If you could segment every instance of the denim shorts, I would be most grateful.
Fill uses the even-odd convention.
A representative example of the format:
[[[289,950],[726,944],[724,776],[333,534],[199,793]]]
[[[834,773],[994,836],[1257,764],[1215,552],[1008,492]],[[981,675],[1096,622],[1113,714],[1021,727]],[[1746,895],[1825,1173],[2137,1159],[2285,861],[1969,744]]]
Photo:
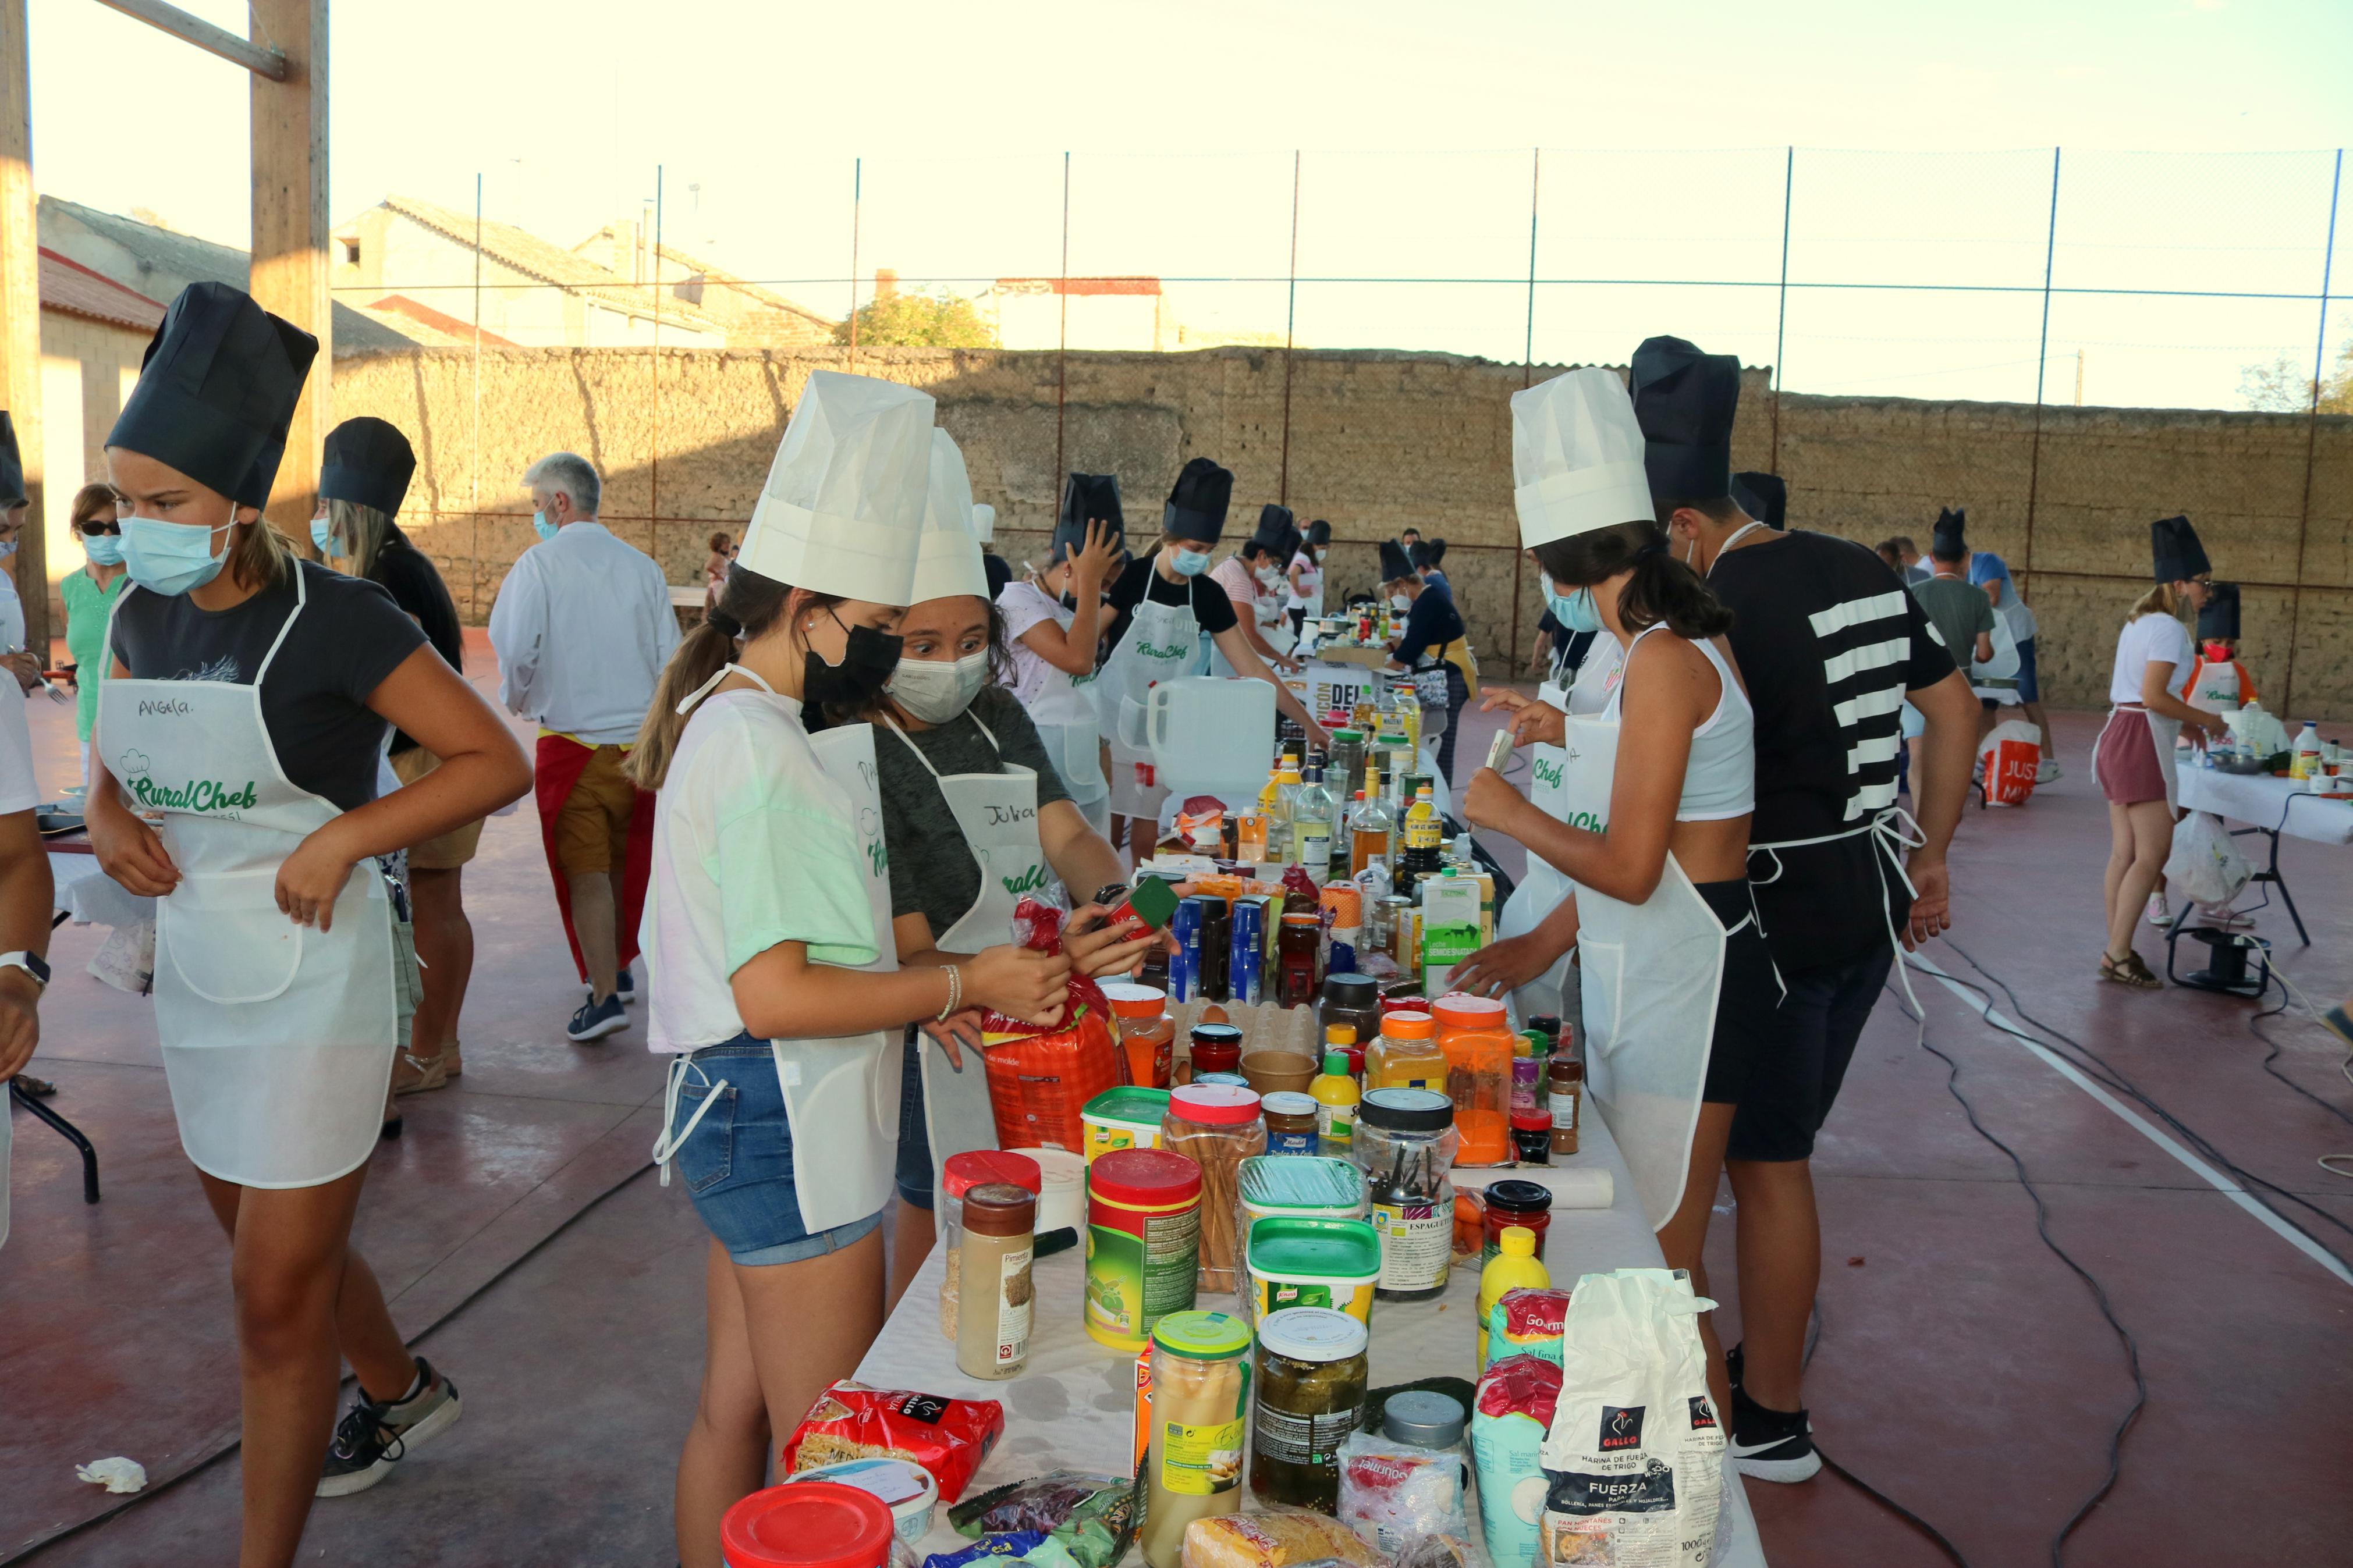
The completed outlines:
[[[881,1215],[812,1233],[802,1223],[793,1166],[793,1139],[770,1045],[747,1035],[691,1052],[674,1066],[667,1137],[677,1141],[691,1121],[693,1127],[674,1146],[670,1159],[702,1220],[738,1265],[756,1266],[798,1262],[847,1247],[879,1228]]]

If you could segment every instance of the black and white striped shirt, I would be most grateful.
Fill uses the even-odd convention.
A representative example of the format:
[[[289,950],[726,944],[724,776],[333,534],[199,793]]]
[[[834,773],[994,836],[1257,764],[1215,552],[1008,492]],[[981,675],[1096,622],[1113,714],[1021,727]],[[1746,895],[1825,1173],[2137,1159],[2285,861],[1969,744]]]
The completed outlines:
[[[1756,711],[1757,799],[1751,843],[1789,843],[1850,833],[1896,802],[1900,710],[1905,692],[1934,685],[1956,668],[1917,602],[1873,552],[1851,542],[1814,532],[1792,531],[1725,553],[1715,563],[1709,584],[1736,614],[1729,639]],[[1785,968],[1846,961],[1886,935],[1866,838],[1859,837],[1805,850],[1778,852],[1782,875],[1759,886],[1767,931]],[[1752,875],[1773,879],[1771,862],[1752,863]]]

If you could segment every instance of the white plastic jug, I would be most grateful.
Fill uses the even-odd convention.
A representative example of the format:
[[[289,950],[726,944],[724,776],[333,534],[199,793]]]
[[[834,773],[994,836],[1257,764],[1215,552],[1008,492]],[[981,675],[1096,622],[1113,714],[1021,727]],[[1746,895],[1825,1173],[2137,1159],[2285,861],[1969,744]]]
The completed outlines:
[[[1153,752],[1156,776],[1176,794],[1243,792],[1254,794],[1266,776],[1274,734],[1274,688],[1266,682],[1249,678],[1183,677],[1158,682],[1150,690],[1145,707],[1143,744]]]

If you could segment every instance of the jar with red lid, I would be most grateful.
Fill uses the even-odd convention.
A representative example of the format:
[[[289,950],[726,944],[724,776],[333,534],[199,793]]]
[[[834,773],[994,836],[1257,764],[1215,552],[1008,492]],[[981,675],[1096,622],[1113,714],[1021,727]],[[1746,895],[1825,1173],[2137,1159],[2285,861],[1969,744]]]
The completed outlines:
[[[1409,993],[1390,994],[1384,993],[1379,999],[1379,1006],[1384,1015],[1399,1011],[1428,1012],[1429,1001],[1421,994]]]
[[[871,1492],[835,1482],[812,1480],[771,1487],[747,1496],[727,1508],[720,1527],[722,1555],[730,1568],[890,1568],[895,1534],[892,1510]]]
[[[1268,1152],[1269,1134],[1259,1095],[1247,1088],[1194,1084],[1173,1089],[1163,1125],[1163,1148],[1194,1161],[1203,1174],[1198,1287],[1201,1291],[1234,1291],[1241,1259],[1235,1222],[1240,1162]]]
[[[1519,1164],[1549,1165],[1553,1127],[1551,1116],[1547,1110],[1514,1109],[1511,1116],[1512,1135]]]
[[[1208,1073],[1239,1073],[1242,1051],[1243,1031],[1233,1024],[1196,1024],[1189,1032],[1191,1074],[1196,1079]]]
[[[1515,1225],[1534,1232],[1537,1258],[1543,1258],[1553,1199],[1550,1190],[1534,1181],[1506,1180],[1491,1184],[1483,1193],[1482,1242],[1479,1266],[1482,1269],[1499,1254],[1502,1231]]]

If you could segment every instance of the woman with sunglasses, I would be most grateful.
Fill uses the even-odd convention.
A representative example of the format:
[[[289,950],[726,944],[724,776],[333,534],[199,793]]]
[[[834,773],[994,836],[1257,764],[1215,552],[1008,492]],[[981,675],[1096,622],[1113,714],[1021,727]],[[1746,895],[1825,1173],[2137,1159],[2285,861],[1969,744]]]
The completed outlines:
[[[107,483],[91,483],[76,492],[71,508],[71,531],[87,554],[84,568],[66,574],[59,585],[66,620],[65,637],[79,695],[76,728],[80,745],[83,780],[88,780],[90,739],[96,720],[100,688],[111,663],[104,648],[109,616],[126,579],[114,491]]]

